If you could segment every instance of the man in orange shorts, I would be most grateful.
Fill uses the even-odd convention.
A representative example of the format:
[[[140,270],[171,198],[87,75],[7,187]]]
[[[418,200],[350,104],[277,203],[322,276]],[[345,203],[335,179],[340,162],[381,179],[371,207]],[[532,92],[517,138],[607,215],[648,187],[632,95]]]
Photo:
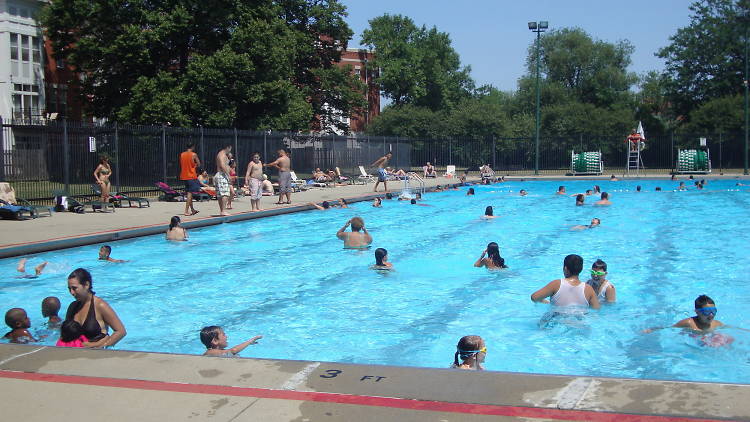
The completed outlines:
[[[639,143],[640,142],[644,141],[641,136],[637,131],[636,129],[633,129],[631,133],[628,137],[626,141],[630,142],[630,150],[633,151],[638,151]]]

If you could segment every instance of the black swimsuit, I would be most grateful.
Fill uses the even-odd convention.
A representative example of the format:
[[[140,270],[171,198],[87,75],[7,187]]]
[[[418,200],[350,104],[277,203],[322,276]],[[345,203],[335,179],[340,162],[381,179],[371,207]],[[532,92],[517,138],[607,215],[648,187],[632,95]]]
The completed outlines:
[[[108,334],[102,332],[101,327],[96,318],[94,297],[92,296],[90,308],[82,325],[82,333],[90,342],[94,342],[100,340]],[[66,320],[73,320],[76,314],[82,306],[81,302],[75,301],[70,304],[66,314]]]

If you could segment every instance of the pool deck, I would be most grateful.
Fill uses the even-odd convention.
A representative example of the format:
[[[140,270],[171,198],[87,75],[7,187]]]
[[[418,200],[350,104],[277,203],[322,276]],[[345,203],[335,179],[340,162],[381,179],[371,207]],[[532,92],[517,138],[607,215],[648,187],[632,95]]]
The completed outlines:
[[[659,421],[663,422],[737,420],[750,421],[750,385],[544,375],[496,372],[475,372],[438,369],[281,360],[212,358],[199,356],[107,350],[68,349],[33,345],[0,344],[0,405],[3,409],[3,420],[36,421],[58,420],[157,421],[171,420],[252,421],[518,421]],[[0,221],[0,257],[16,256],[40,251],[164,232],[169,218],[184,211],[184,203],[153,201],[151,208],[119,208],[113,213],[60,213],[27,221]],[[210,216],[219,212],[216,201],[197,203],[198,216],[182,218],[186,227],[199,227],[309,209],[308,203],[344,197],[352,201],[371,199],[373,184],[314,189],[292,195],[293,205],[271,208],[278,197],[263,197],[263,212],[248,213],[249,199],[237,201],[231,217]],[[452,179],[427,180],[427,188],[456,182]],[[547,180],[579,180],[583,178],[541,177]],[[725,175],[733,180],[740,175]],[[398,183],[391,191],[401,190]],[[252,347],[244,352],[251,356]]]

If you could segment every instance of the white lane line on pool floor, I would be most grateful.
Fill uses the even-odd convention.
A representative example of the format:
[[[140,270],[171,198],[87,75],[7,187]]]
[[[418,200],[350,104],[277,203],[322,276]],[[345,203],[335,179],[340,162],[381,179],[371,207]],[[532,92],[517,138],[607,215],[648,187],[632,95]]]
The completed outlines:
[[[4,360],[0,361],[0,365],[2,365],[13,360],[17,358],[35,353],[46,348],[46,345],[42,347],[38,348],[29,352],[19,354],[11,357]]]
[[[292,376],[285,382],[281,385],[280,389],[287,390],[294,390],[300,385],[305,382],[307,378],[320,364],[320,362],[313,362],[308,365],[300,371]]]
[[[585,395],[593,381],[591,378],[575,378],[557,394],[557,409],[574,409],[576,406]]]

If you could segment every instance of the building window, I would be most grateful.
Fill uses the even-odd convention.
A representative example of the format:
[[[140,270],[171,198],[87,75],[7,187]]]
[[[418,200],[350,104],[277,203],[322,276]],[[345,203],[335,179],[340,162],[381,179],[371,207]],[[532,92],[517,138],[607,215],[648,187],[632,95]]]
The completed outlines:
[[[67,109],[67,85],[63,84],[47,84],[47,113],[57,113],[61,116],[65,116]]]
[[[15,6],[9,5],[9,14],[13,16],[18,16],[18,11],[16,7]]]
[[[21,84],[14,84],[12,97],[13,99],[13,119],[30,119],[41,115],[39,104],[39,85]]]
[[[10,33],[10,40],[11,76],[16,77],[32,78],[32,63],[36,65],[41,64],[41,46],[39,37],[20,34]]]

